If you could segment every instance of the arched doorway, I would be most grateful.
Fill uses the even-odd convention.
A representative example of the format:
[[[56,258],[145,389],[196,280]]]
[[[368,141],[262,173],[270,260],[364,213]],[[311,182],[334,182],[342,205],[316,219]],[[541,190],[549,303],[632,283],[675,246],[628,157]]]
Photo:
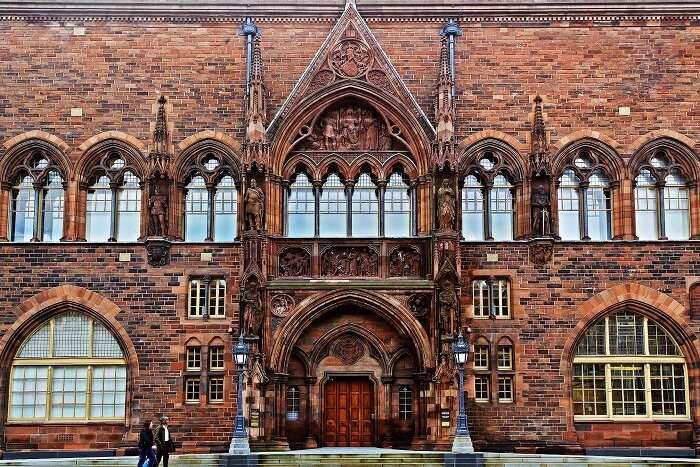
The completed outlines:
[[[382,294],[366,291],[335,291],[322,294],[289,316],[277,332],[286,338],[273,345],[271,366],[286,377],[284,392],[284,430],[291,448],[318,446],[368,446],[407,447],[417,438],[425,435],[425,404],[421,397],[424,382],[425,362],[432,362],[427,337],[419,323],[401,304]]]

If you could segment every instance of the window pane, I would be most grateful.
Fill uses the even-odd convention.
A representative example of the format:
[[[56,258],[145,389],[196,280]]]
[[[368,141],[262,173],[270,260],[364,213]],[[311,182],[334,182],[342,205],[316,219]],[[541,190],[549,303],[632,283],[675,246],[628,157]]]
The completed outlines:
[[[511,370],[513,367],[513,349],[511,345],[498,345],[498,370]]]
[[[579,342],[576,352],[576,356],[582,356],[605,355],[605,319],[602,319],[592,326],[585,334]]]
[[[653,415],[670,416],[683,415],[687,415],[684,365],[680,364],[650,364],[651,386],[652,410]]]
[[[12,241],[19,242],[29,241],[33,238],[35,192],[33,186],[31,177],[27,176],[22,179],[20,184],[13,189],[13,199],[11,209],[11,215],[12,225],[11,229],[12,235]]]
[[[473,296],[474,316],[477,318],[489,318],[490,296],[490,288],[488,282],[485,280],[476,280],[472,282]]]
[[[58,366],[53,368],[52,372],[51,391],[51,410],[50,417],[53,419],[68,418],[86,418],[87,392],[87,382],[88,368],[85,366]]]
[[[403,180],[402,176],[398,173],[393,173],[390,178],[385,191],[384,203],[385,219],[385,236],[390,237],[406,237],[411,235],[411,200],[409,194],[409,187]]]
[[[226,286],[225,280],[221,279],[217,279],[210,282],[209,287],[210,287],[209,298],[209,307],[208,312],[210,317],[217,318],[225,317],[225,308]]]
[[[186,402],[199,402],[200,398],[200,377],[190,377],[185,380],[185,390]]]
[[[498,396],[499,402],[513,402],[513,382],[512,377],[498,377]]]
[[[610,192],[608,188],[602,185],[603,181],[599,179],[595,182],[592,175],[589,188],[587,190],[586,196],[588,224],[588,232],[590,239],[598,241],[611,239],[611,205]]]
[[[48,176],[48,182],[44,196],[42,210],[43,216],[42,237],[42,241],[49,242],[59,242],[63,234],[64,202],[64,196],[63,181],[59,174],[55,172],[50,172]]]
[[[646,415],[645,389],[644,370],[643,365],[633,364],[624,364],[622,365],[614,364],[610,366],[612,390],[612,405],[613,415]]]
[[[224,370],[224,347],[209,347],[209,355],[210,363],[209,370]]]
[[[209,380],[209,402],[220,402],[224,400],[224,379],[221,377],[211,377]]]
[[[125,416],[126,390],[126,368],[123,366],[96,366],[92,368],[92,395],[90,413],[90,418],[120,418]]]
[[[93,322],[93,357],[112,358],[123,358],[123,354],[120,346],[116,339],[108,329],[107,329],[101,324],[97,322]]]
[[[641,240],[647,240],[658,239],[657,214],[656,180],[648,170],[642,170],[636,179],[635,198],[635,213],[636,235]]]
[[[681,355],[679,350],[672,337],[662,328],[651,320],[647,320],[648,346],[650,355],[663,355],[676,356]]]
[[[47,396],[48,367],[24,366],[18,366],[13,369],[13,373],[11,385],[11,404],[9,417],[12,419],[27,419],[38,418],[42,419],[46,416]]]
[[[238,193],[233,178],[229,176],[225,176],[221,180],[216,189],[215,199],[214,240],[220,242],[229,242],[234,241],[237,234],[237,209]]]
[[[303,173],[298,173],[294,181],[290,186],[290,190],[288,195],[287,210],[288,214],[287,223],[287,234],[291,237],[313,237],[315,228],[314,224],[315,202],[313,187],[309,180],[307,175]]]
[[[366,174],[361,174],[353,190],[352,199],[352,235],[358,237],[369,237],[378,236],[379,230],[379,211],[377,189],[376,185],[372,181],[370,175]]]
[[[54,357],[89,357],[89,326],[90,320],[86,316],[75,314],[68,314],[56,318],[54,324],[55,328],[54,333]]]
[[[136,241],[140,235],[140,224],[141,192],[139,185],[140,181],[135,175],[130,172],[125,172],[122,186],[118,193],[118,219],[117,240],[125,242]]]
[[[199,347],[187,347],[186,352],[186,370],[197,370],[201,369],[201,351]]]
[[[408,386],[404,385],[399,387],[399,419],[403,421],[412,419],[413,413],[413,394],[412,389]]]
[[[191,280],[190,283],[189,293],[188,314],[189,317],[201,317],[204,313],[206,305],[206,284],[200,280]]]
[[[185,240],[196,242],[205,240],[207,236],[207,231],[209,204],[209,195],[205,185],[204,179],[200,176],[195,176],[187,186],[187,191],[185,199]]]
[[[109,185],[109,180],[105,175],[98,179],[96,183],[88,189],[87,200],[86,225],[86,240],[94,242],[101,242],[106,241],[110,238],[111,222],[112,200],[112,192]]]
[[[491,207],[492,235],[495,240],[513,240],[514,208],[512,191],[512,186],[503,175],[497,175],[494,179],[494,185],[491,191]]]
[[[347,236],[347,221],[346,219],[347,205],[344,186],[341,182],[337,174],[331,174],[323,185],[320,200],[320,235],[324,237],[343,237]]]
[[[474,369],[488,369],[489,365],[489,345],[476,345],[474,352]]]
[[[603,415],[607,415],[607,410],[605,386],[605,373],[603,364],[575,364],[573,367],[573,380],[572,384],[573,394],[574,414],[588,416]]]
[[[484,240],[484,213],[483,188],[477,178],[474,175],[470,175],[465,178],[464,187],[462,191],[462,234],[466,240]]]
[[[689,218],[689,202],[688,191],[685,180],[678,172],[674,170],[665,178],[666,184],[664,191],[664,205],[665,227],[667,238],[679,240],[688,239],[690,235]]]
[[[47,323],[33,333],[31,337],[24,343],[18,354],[18,358],[45,358],[49,357],[49,339],[50,327],[49,323]]]
[[[643,317],[629,313],[620,313],[609,317],[610,355],[644,355]]]
[[[562,239],[567,240],[581,240],[581,233],[579,219],[579,180],[572,170],[566,170],[559,179],[558,200],[559,234]]]
[[[509,283],[508,280],[499,279],[492,282],[491,301],[491,314],[498,318],[506,318],[510,317]]]
[[[488,376],[475,376],[475,400],[480,402],[484,402],[489,400],[489,380]]]
[[[286,414],[287,420],[292,421],[296,421],[299,417],[300,406],[299,391],[296,386],[291,386],[287,388],[286,395]]]

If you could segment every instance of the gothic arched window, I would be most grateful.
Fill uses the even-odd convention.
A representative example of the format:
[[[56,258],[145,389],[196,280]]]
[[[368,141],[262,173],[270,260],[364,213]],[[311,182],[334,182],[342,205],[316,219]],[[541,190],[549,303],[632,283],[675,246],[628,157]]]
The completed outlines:
[[[683,174],[680,166],[668,151],[661,149],[648,156],[641,167],[635,180],[635,213],[636,235],[641,240],[668,239],[682,240],[690,238],[690,206],[687,180]]]
[[[141,181],[128,166],[124,158],[118,153],[109,153],[102,158],[99,165],[93,171],[93,183],[88,187],[87,198],[86,221],[86,240],[94,242],[136,241],[140,237],[141,217]]]
[[[620,420],[631,419],[689,419],[688,378],[685,360],[676,342],[660,323],[641,315],[627,310],[603,318],[594,323],[579,340],[573,362],[572,381],[574,414],[576,419],[589,419]]]
[[[497,174],[493,181],[493,186],[490,191],[490,201],[489,205],[490,209],[491,225],[491,234],[494,240],[512,240],[514,236],[514,217],[515,207],[513,190],[515,188],[504,174]]]
[[[12,363],[9,402],[9,420],[17,422],[114,421],[124,420],[126,413],[126,391],[127,383],[126,360],[119,343],[110,331],[98,321],[79,313],[64,313],[53,318],[41,325],[21,346]]]
[[[16,242],[35,241],[56,242],[60,240],[63,235],[64,205],[64,181],[60,174],[42,153],[33,156],[29,156],[18,170],[19,174],[12,189],[9,220],[9,232],[10,240]]]
[[[611,218],[612,212],[610,186],[610,182],[607,176],[601,171],[594,171],[589,178],[589,184],[586,193],[586,199],[587,233],[591,240],[609,240],[612,236]]]
[[[337,173],[331,173],[327,178],[321,189],[319,215],[319,234],[323,237],[344,237],[348,235],[347,220],[347,204],[345,187]]]
[[[209,195],[204,178],[198,175],[191,178],[189,184],[185,186],[186,191],[185,202],[185,241],[202,241],[207,240],[209,212]]]
[[[222,242],[229,242],[234,241],[237,234],[237,215],[238,217],[237,206],[238,194],[234,179],[230,176],[226,175],[221,179],[216,187],[215,196],[214,229],[214,240]]]
[[[388,237],[407,237],[412,235],[412,201],[410,193],[410,187],[404,180],[401,173],[395,172],[391,174],[385,189],[384,198],[384,234]]]
[[[356,237],[375,237],[379,235],[379,203],[378,190],[369,173],[361,173],[352,191],[352,235]]]
[[[300,172],[295,177],[293,181],[289,186],[287,202],[287,235],[291,237],[313,237],[315,233],[315,198],[314,189],[306,173]]]
[[[580,186],[580,180],[572,170],[565,170],[559,180],[558,195],[559,235],[563,240],[581,240],[580,219],[580,198],[579,194]]]
[[[462,191],[462,234],[466,240],[484,240],[485,229],[484,228],[484,213],[483,186],[477,177],[473,174],[467,176],[464,181],[464,185]]]

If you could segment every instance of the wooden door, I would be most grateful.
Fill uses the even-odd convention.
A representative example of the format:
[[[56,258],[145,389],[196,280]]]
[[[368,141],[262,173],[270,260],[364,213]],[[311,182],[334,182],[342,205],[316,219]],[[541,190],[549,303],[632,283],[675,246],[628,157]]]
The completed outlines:
[[[336,378],[326,383],[324,405],[324,425],[325,429],[324,438],[326,446],[350,447],[372,446],[374,441],[373,432],[373,418],[374,408],[372,386],[368,378]]]

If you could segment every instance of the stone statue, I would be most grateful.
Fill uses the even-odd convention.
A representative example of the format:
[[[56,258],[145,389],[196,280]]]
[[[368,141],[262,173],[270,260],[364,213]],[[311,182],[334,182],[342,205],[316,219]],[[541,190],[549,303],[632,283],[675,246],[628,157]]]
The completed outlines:
[[[532,224],[533,235],[538,236],[547,236],[551,234],[550,209],[551,204],[550,202],[549,195],[547,194],[543,185],[539,184],[535,189],[531,201],[533,213],[533,226]]]
[[[154,191],[149,198],[148,209],[149,207],[150,224],[150,228],[149,230],[152,235],[159,236],[166,236],[167,234],[166,220],[167,208],[167,200],[165,196],[161,194],[157,182],[154,186]]]
[[[450,182],[448,179],[444,179],[441,186],[438,191],[439,230],[452,230],[454,226],[454,222],[456,214],[456,210],[455,203],[456,201],[454,189],[450,186]]]
[[[439,326],[440,330],[443,335],[452,335],[452,319],[455,315],[457,310],[457,302],[456,291],[453,283],[448,279],[443,279],[440,283],[440,289],[438,294],[439,316],[440,321]]]
[[[251,279],[246,284],[243,291],[241,299],[241,304],[243,308],[243,325],[245,336],[257,336],[262,325],[263,313],[261,294],[257,280]]]
[[[262,221],[264,210],[264,194],[261,188],[258,187],[255,179],[251,179],[250,184],[246,192],[244,200],[246,225],[247,230],[262,230]]]

